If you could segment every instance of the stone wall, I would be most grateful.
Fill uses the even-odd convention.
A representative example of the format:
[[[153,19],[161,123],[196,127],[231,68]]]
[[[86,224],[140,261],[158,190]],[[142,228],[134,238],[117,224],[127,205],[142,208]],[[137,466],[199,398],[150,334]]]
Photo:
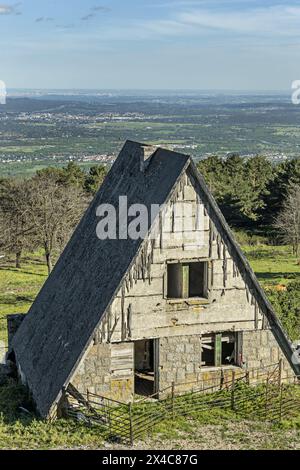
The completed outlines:
[[[160,339],[159,364],[159,389],[162,390],[171,386],[173,381],[176,387],[176,392],[183,392],[192,390],[193,388],[206,387],[220,387],[221,381],[226,382],[232,379],[233,371],[237,378],[245,373],[244,369],[235,366],[211,367],[205,367],[201,366],[201,335],[189,335],[191,336],[172,337]]]
[[[74,376],[71,381],[73,386],[81,393],[86,393],[88,389],[91,393],[102,394],[109,394],[110,390],[110,363],[111,359],[110,344],[98,344],[92,346],[81,362]]]
[[[120,345],[108,344],[102,344],[98,343],[93,345],[87,352],[82,360],[70,382],[81,393],[85,393],[89,392],[117,400],[124,401],[131,401],[134,390],[134,379],[133,370],[128,370],[122,375],[122,370],[115,370],[114,361],[114,354]],[[130,343],[126,343],[126,347],[134,346]],[[132,348],[132,361],[133,364],[133,347]]]
[[[164,338],[160,338],[159,366],[159,389],[161,390],[171,386],[173,381],[176,385],[177,391],[185,391],[190,390],[198,384],[208,387],[213,386],[219,387],[222,381],[225,383],[232,380],[233,372],[235,377],[244,376],[247,369],[249,369],[249,380],[253,382],[259,379],[266,380],[268,369],[262,370],[266,367],[278,364],[280,359],[283,359],[282,379],[286,381],[288,376],[293,380],[294,374],[288,362],[281,351],[273,335],[272,331],[268,330],[261,330],[259,331],[246,331],[242,333],[242,354],[244,367],[230,366],[223,366],[222,368],[212,367],[201,367],[201,336],[197,335]],[[272,367],[268,370],[273,371]]]
[[[288,362],[284,357],[271,331],[267,330],[243,331],[242,336],[242,351],[243,367],[232,366],[212,367],[201,367],[201,335],[172,336],[159,339],[159,355],[158,364],[159,390],[169,389],[164,393],[160,394],[160,399],[169,393],[173,382],[175,383],[177,393],[191,390],[196,387],[214,387],[219,388],[222,383],[231,382],[234,373],[235,377],[245,376],[247,368],[249,371],[249,381],[266,380],[268,368],[264,372],[263,368],[273,365],[278,364],[279,360],[283,359],[282,379],[286,381],[288,376],[293,378],[293,372]],[[71,381],[72,385],[81,393],[91,392],[117,400],[129,402],[132,398],[134,391],[134,342],[129,342],[110,344],[94,344],[87,352]]]
[[[283,354],[271,330],[259,330],[257,331],[247,331],[243,332],[243,358],[244,366],[249,369],[262,368],[272,364],[277,364],[281,358],[283,361],[282,378],[293,377],[294,373],[289,363]],[[250,378],[255,379],[257,375],[256,371],[250,374]]]
[[[159,389],[161,390],[170,386],[173,382],[177,383],[182,382],[192,382],[197,381],[200,373],[201,361],[201,341],[199,335],[194,335],[190,336],[168,337],[159,339]]]

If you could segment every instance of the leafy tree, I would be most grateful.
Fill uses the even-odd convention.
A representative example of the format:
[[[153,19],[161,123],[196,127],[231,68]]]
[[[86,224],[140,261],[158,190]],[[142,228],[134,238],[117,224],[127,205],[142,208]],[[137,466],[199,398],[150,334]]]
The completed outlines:
[[[300,281],[294,281],[289,284],[286,291],[275,292],[269,293],[270,299],[277,313],[280,318],[285,329],[289,336],[293,340],[300,340]]]
[[[80,167],[79,165],[74,162],[69,162],[66,167],[61,168],[51,167],[47,167],[37,171],[36,174],[38,177],[47,178],[47,177],[55,179],[59,183],[65,185],[69,184],[78,187],[83,187],[85,182],[86,175],[84,171]]]
[[[219,200],[221,199],[224,192],[224,168],[225,164],[221,158],[216,156],[212,156],[202,160],[198,164],[198,168],[200,172],[204,177],[209,188],[213,193],[216,199]]]
[[[246,189],[243,184],[244,191],[240,194],[240,205],[242,213],[251,220],[258,221],[261,217],[261,215],[266,206],[264,199],[269,193],[267,187],[273,176],[273,165],[263,156],[256,156],[246,160],[245,165],[244,174],[246,178]]]
[[[67,166],[62,169],[62,182],[65,184],[69,184],[75,186],[79,188],[83,188],[85,183],[86,174],[85,173],[80,167],[79,165],[74,162],[69,162]]]
[[[37,170],[36,173],[37,177],[46,178],[54,178],[58,181],[62,181],[63,179],[63,169],[50,166],[48,167]]]
[[[274,176],[270,180],[267,186],[267,192],[264,197],[265,209],[263,213],[264,221],[265,224],[272,224],[281,210],[288,193],[290,187],[294,185],[300,185],[300,159],[294,159],[280,164],[273,167]]]
[[[96,165],[91,167],[88,174],[85,179],[84,185],[84,189],[86,190],[88,194],[90,194],[95,195],[98,190],[103,182],[105,177],[107,174],[107,170],[105,166],[101,165]]]
[[[237,155],[233,155],[224,160],[217,157],[211,157],[199,163],[198,166],[200,171],[204,176],[207,182],[229,223],[234,226],[252,226],[262,219],[262,213],[266,206],[264,198],[268,193],[267,187],[274,173],[272,164],[263,156],[257,156],[249,159],[245,159]]]

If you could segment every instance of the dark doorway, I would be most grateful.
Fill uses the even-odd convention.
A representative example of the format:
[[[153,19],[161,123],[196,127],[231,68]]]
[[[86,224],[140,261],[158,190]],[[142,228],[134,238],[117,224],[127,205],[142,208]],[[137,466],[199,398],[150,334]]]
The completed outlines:
[[[146,396],[153,395],[155,392],[155,381],[154,348],[154,340],[150,339],[151,340],[140,340],[135,342],[134,346],[134,357],[135,365],[134,363],[135,373],[135,393],[139,395]]]

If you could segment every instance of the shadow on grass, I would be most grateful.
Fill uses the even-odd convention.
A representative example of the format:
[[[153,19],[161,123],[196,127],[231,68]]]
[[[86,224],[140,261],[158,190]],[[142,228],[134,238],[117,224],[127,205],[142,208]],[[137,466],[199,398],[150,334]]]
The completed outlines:
[[[31,275],[43,277],[47,277],[47,275],[45,274],[32,271],[26,271],[20,268],[5,267],[1,266],[3,267],[0,267],[0,271],[6,271],[19,273],[29,275]]]
[[[8,296],[4,296],[0,295],[0,303],[4,305],[15,305],[18,303],[32,303],[35,299],[35,297],[33,296],[12,296],[14,295]]]
[[[18,422],[25,426],[29,426],[34,421],[38,419],[34,409],[34,405],[29,395],[27,390],[24,386],[17,383],[13,378],[9,378],[5,384],[0,385],[0,413],[2,420],[5,424],[14,424]]]
[[[257,248],[259,249],[255,249],[247,251],[246,252],[246,256],[251,259],[254,260],[263,258],[264,259],[278,259],[283,260],[293,256],[292,252],[277,250],[276,249],[272,250],[261,249]],[[295,257],[295,262],[296,260],[296,255]]]
[[[278,281],[278,279],[280,279],[295,280],[300,279],[300,273],[298,272],[289,273],[283,272],[257,272],[256,274],[259,280],[269,280]]]

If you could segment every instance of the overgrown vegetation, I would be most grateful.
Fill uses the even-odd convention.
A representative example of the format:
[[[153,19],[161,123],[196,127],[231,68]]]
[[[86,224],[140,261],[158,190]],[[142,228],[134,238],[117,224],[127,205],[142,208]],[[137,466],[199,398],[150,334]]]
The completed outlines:
[[[203,410],[184,416],[175,415],[173,419],[167,418],[154,426],[139,439],[134,444],[135,448],[175,448],[182,449],[187,448],[194,449],[216,448],[251,449],[300,449],[300,419],[298,414],[294,417],[275,424],[257,420],[247,420],[243,417],[229,408],[224,409],[216,407],[207,410]],[[97,425],[90,425],[70,419],[62,419],[52,423],[46,422],[37,418],[34,414],[32,404],[24,388],[11,381],[5,386],[0,387],[0,449],[29,449],[82,448],[88,449],[97,448],[123,448],[127,445],[107,441],[108,435],[107,430]],[[264,399],[262,398],[260,407],[264,415]],[[249,393],[248,409],[252,402]],[[225,390],[224,397],[229,394]]]
[[[24,388],[11,381],[6,385],[0,387],[0,449],[40,449],[61,448],[84,447],[101,447],[103,444],[103,438],[96,427],[91,428],[71,420],[59,420],[53,423],[48,422],[38,419],[35,415],[30,401]]]
[[[291,339],[292,340],[298,340],[299,342],[300,336],[300,280],[289,283],[286,290],[282,292],[278,291],[269,291],[268,293],[275,310],[282,322],[286,331]]]
[[[275,165],[271,164],[263,155],[245,159],[235,154],[225,159],[215,156],[210,157],[198,163],[198,168],[204,176],[208,184],[230,225],[268,236],[272,239],[276,238],[278,234],[270,229],[283,206],[291,187],[300,185],[300,160],[296,159]]]

